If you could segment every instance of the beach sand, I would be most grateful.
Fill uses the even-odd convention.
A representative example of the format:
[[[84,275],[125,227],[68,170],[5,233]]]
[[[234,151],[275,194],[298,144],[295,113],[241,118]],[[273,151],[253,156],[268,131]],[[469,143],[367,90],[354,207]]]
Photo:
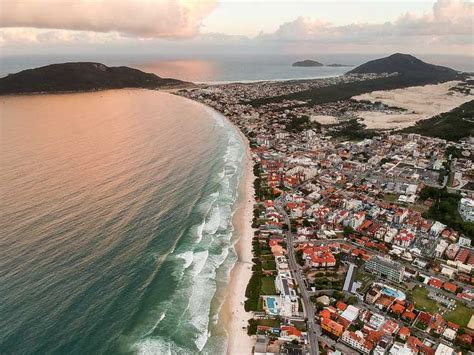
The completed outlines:
[[[460,82],[456,81],[451,81],[439,84],[411,87],[407,88],[383,91],[377,91],[353,97],[356,100],[366,100],[372,102],[381,102],[389,106],[401,108],[406,110],[406,112],[360,111],[354,113],[363,119],[363,123],[370,129],[400,129],[414,125],[417,121],[433,117],[441,113],[450,111],[464,103],[473,99],[474,95],[466,95],[448,90]]]
[[[233,223],[237,239],[235,247],[238,256],[238,260],[231,271],[230,278],[223,305],[220,312],[219,318],[222,319],[224,326],[228,335],[227,354],[251,354],[254,343],[254,339],[248,336],[246,328],[252,315],[244,310],[245,290],[252,273],[251,269],[252,265],[252,240],[254,233],[252,226],[254,198],[254,191],[253,184],[254,180],[252,160],[248,142],[241,132],[239,131],[243,138],[247,147],[244,170],[239,189],[238,206],[233,218]]]
[[[337,118],[337,117],[326,115],[313,115],[309,117],[312,122],[317,122],[323,125],[333,124],[337,124],[339,122]]]

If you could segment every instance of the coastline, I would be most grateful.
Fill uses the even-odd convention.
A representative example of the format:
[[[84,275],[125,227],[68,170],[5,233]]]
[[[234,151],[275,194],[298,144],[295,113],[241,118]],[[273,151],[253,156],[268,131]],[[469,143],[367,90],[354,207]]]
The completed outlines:
[[[223,323],[228,337],[226,353],[231,355],[236,354],[251,354],[254,343],[253,338],[247,334],[247,329],[248,321],[251,317],[251,313],[244,310],[245,292],[248,283],[252,274],[252,241],[254,233],[252,226],[254,199],[254,186],[253,163],[247,138],[243,134],[238,127],[231,122],[241,137],[246,147],[246,151],[244,159],[244,167],[239,188],[239,192],[236,211],[233,217],[234,232],[237,238],[234,246],[238,258],[230,273],[230,278],[227,289],[225,291],[225,296],[219,316]]]

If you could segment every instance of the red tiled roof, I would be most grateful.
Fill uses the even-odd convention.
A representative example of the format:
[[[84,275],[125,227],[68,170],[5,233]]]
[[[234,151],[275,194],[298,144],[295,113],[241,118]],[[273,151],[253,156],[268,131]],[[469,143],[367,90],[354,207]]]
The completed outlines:
[[[410,334],[411,333],[409,328],[407,327],[403,327],[399,330],[398,334],[404,336],[409,336]]]
[[[437,288],[441,288],[443,284],[443,281],[440,280],[432,277],[429,281],[428,284],[433,287]]]
[[[443,288],[448,291],[451,292],[455,293],[457,289],[457,286],[456,285],[452,283],[446,282],[445,284],[444,282]]]
[[[282,326],[280,327],[281,331],[287,331],[285,332],[289,335],[293,335],[299,337],[301,336],[301,331],[292,326]]]
[[[405,311],[405,307],[402,305],[398,303],[392,304],[391,311],[397,314],[401,314]]]

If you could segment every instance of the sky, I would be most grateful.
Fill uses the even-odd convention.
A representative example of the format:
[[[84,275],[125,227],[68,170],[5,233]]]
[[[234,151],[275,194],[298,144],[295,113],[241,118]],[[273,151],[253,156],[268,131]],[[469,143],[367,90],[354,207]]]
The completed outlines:
[[[317,51],[336,53],[372,53],[409,52],[415,54],[453,54],[474,56],[474,2],[465,0],[414,0],[410,1],[372,0],[315,0],[311,1],[285,0],[270,1],[266,0],[28,0],[0,0],[0,50],[4,53],[45,53],[79,51],[125,52],[188,53],[222,52],[229,53],[307,53]]]

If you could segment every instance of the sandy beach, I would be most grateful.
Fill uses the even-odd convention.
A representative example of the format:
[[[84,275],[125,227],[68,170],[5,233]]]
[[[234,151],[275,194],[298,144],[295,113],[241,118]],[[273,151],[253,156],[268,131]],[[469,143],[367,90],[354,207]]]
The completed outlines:
[[[243,304],[245,300],[245,290],[252,273],[251,269],[252,265],[252,240],[254,232],[251,225],[253,216],[254,193],[253,184],[254,179],[253,170],[253,165],[247,140],[239,130],[247,146],[244,170],[240,186],[238,201],[238,206],[233,218],[233,222],[236,234],[238,238],[235,247],[238,256],[238,260],[231,271],[230,280],[226,293],[224,302],[220,312],[219,318],[222,320],[228,336],[227,354],[251,354],[254,343],[254,339],[247,335],[246,327],[251,316],[251,313],[245,312]]]
[[[414,125],[418,121],[432,117],[444,112],[450,111],[464,103],[473,99],[473,95],[466,95],[448,90],[460,82],[456,81],[451,81],[439,84],[413,87],[383,91],[377,91],[353,97],[356,100],[364,100],[372,102],[381,102],[386,105],[401,108],[406,110],[405,112],[377,111],[361,111],[355,113],[363,119],[363,123],[370,129],[400,129]]]

